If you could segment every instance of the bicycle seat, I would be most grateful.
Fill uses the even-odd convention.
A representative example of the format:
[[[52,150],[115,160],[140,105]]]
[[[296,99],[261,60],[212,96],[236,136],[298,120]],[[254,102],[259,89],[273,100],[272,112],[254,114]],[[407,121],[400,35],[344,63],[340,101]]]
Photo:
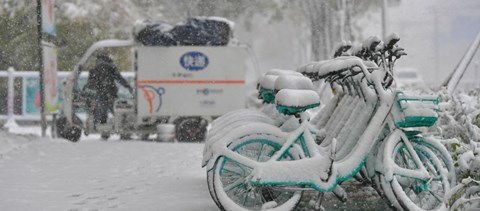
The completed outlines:
[[[275,102],[275,85],[276,81],[279,76],[285,76],[304,77],[301,73],[290,70],[275,69],[271,69],[264,75],[259,79],[258,86],[257,88],[259,92],[259,99],[263,99],[264,103],[270,104]]]
[[[259,81],[259,90],[258,88],[259,94],[259,99],[264,99],[262,100],[266,103],[274,103],[275,100],[274,87],[275,82],[278,77],[279,76],[273,75],[264,75]]]
[[[287,115],[294,115],[312,108],[318,107],[320,104],[320,100],[319,96],[315,91],[311,90],[306,90],[286,89],[282,89],[275,95],[276,101],[277,110],[281,113]]]

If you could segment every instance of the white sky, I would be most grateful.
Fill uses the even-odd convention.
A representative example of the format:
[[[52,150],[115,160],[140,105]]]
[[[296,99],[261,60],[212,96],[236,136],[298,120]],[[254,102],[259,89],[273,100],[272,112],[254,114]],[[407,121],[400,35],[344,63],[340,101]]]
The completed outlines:
[[[474,0],[450,1],[452,0],[402,0],[400,5],[389,7],[389,31],[398,33],[402,39],[400,43],[405,47],[406,51],[409,55],[399,63],[399,67],[412,67],[417,68],[425,81],[431,84],[436,85],[444,81],[447,76],[455,67],[476,35],[480,30],[480,1]],[[478,65],[474,65],[475,62],[480,62],[480,55],[478,52],[465,76],[463,81],[467,81],[478,77],[480,69]]]

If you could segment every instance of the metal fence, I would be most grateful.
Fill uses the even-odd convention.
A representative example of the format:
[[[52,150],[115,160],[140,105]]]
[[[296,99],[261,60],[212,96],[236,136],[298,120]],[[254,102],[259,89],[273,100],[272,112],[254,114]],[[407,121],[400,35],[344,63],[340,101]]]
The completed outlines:
[[[39,71],[17,71],[10,67],[8,70],[0,70],[0,120],[5,120],[11,118],[18,120],[35,121],[40,120],[40,94]],[[58,82],[58,93],[64,93],[63,92],[63,84],[61,81],[65,80],[70,72],[60,71],[57,72]],[[122,76],[126,79],[133,85],[134,81],[134,72],[121,72]],[[88,77],[88,72],[82,72],[78,84],[81,89],[86,82]],[[119,93],[128,93],[128,91],[122,87],[119,87]],[[59,99],[60,105],[63,101],[63,96],[60,94]]]

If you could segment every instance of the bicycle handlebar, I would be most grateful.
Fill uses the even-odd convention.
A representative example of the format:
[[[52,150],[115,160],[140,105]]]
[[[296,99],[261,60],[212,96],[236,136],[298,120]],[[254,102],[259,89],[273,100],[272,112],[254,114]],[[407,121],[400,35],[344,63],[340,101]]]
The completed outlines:
[[[318,62],[313,62],[303,66],[299,67],[296,71],[301,73],[314,81],[325,79],[329,81],[332,81],[354,76],[362,73],[364,76],[369,77],[370,71],[367,69],[377,69],[378,67],[374,63],[368,62],[368,68],[362,59],[354,56],[344,56],[342,57],[338,57],[330,60],[326,60]]]

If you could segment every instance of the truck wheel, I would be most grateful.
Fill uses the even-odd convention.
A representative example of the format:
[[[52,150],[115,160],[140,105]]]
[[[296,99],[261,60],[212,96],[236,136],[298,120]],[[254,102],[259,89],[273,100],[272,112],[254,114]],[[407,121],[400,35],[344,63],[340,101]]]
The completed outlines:
[[[207,131],[207,127],[208,123],[205,119],[197,118],[188,118],[183,120],[182,120],[177,124],[176,125],[175,132],[175,136],[178,142],[201,142],[205,140],[206,133]]]
[[[146,133],[148,134],[142,134],[140,135],[140,139],[145,141],[149,140],[149,135],[151,134]]]
[[[131,139],[131,134],[120,134],[120,139],[123,140],[127,140]]]
[[[77,142],[80,139],[82,130],[79,128],[75,126],[69,124],[67,119],[65,116],[61,116],[60,118],[56,120],[57,133],[57,137],[63,138],[73,142]],[[78,117],[74,116],[74,121],[81,121]]]
[[[107,141],[109,139],[110,135],[109,133],[102,133],[101,135],[101,139],[105,141]]]

